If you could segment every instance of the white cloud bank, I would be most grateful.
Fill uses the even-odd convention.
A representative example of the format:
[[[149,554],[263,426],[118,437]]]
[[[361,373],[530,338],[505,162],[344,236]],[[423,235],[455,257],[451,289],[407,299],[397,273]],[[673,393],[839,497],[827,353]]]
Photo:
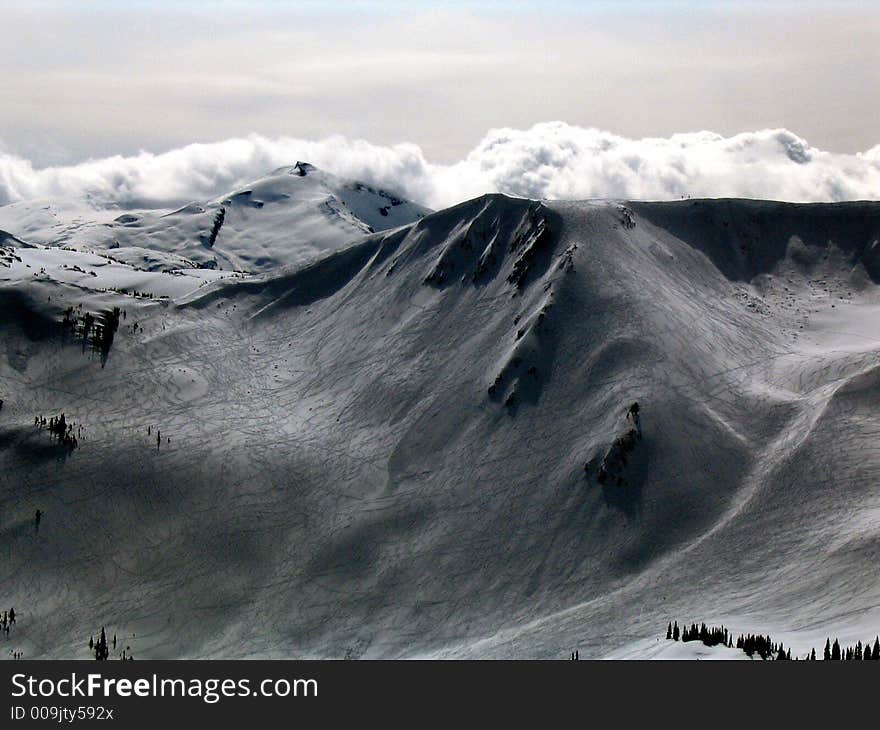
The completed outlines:
[[[431,207],[440,208],[489,191],[536,198],[567,199],[599,198],[672,199],[683,197],[745,197],[797,201],[832,201],[880,198],[880,145],[859,154],[840,154],[817,149],[786,129],[764,130],[725,137],[709,132],[679,134],[666,138],[630,139],[599,130],[549,121],[524,130],[494,129],[460,162],[447,165],[431,164],[416,144],[385,146],[339,137],[316,141],[255,135],[208,144],[195,144],[159,154],[145,152],[129,157],[115,156],[62,167],[35,168],[27,159],[0,152],[0,205],[25,199],[87,196],[96,205],[157,207],[213,197],[262,176],[274,168],[304,159],[330,172],[388,188]]]

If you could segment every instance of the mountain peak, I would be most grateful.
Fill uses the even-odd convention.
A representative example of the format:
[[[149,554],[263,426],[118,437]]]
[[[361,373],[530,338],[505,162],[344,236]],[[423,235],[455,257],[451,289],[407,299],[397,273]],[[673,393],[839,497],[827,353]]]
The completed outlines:
[[[286,175],[304,177],[310,173],[319,172],[319,168],[312,164],[304,161],[298,161],[293,165],[285,165],[274,169],[268,173],[267,177],[276,177]]]
[[[305,176],[309,173],[318,170],[315,166],[307,162],[301,161],[297,161],[293,169],[301,176]]]
[[[390,192],[326,172],[301,159],[294,164],[277,168],[266,175],[211,200],[192,202],[172,212],[126,211],[113,220],[99,221],[81,217],[79,209],[60,222],[54,214],[34,216],[32,204],[0,216],[0,227],[19,238],[50,245],[82,246],[84,250],[113,249],[115,258],[137,267],[155,258],[151,251],[160,254],[166,268],[178,268],[184,259],[192,266],[230,271],[267,272],[281,266],[300,263],[343,246],[363,235],[413,223],[430,211]]]

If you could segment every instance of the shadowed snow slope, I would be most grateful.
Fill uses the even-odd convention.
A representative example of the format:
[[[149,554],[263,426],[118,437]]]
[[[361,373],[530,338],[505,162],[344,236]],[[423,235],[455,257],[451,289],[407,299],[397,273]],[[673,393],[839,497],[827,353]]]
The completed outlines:
[[[112,248],[114,257],[132,265],[155,270],[173,270],[185,266],[252,272],[270,271],[283,265],[300,263],[374,231],[385,230],[413,222],[428,212],[425,208],[365,184],[336,177],[302,161],[293,166],[281,168],[243,188],[205,203],[192,203],[172,212],[132,211],[118,215],[105,210],[92,210],[82,202],[23,201],[0,208],[0,226],[25,240],[41,244],[99,251]]]
[[[880,297],[880,204],[799,205],[731,200],[660,203],[542,203],[491,194],[427,216],[407,227],[372,235],[309,265],[278,275],[219,281],[159,303],[41,277],[0,280],[3,409],[0,413],[0,598],[20,616],[9,642],[30,657],[86,656],[88,636],[103,625],[122,635],[137,657],[538,657],[667,656],[655,643],[669,620],[722,622],[733,630],[769,633],[802,654],[831,634],[853,643],[880,629],[880,455]],[[127,313],[104,364],[58,326],[67,306],[96,312],[122,306]],[[61,453],[33,417],[61,414],[85,428],[77,449]],[[45,512],[37,533],[32,520],[37,508]]]

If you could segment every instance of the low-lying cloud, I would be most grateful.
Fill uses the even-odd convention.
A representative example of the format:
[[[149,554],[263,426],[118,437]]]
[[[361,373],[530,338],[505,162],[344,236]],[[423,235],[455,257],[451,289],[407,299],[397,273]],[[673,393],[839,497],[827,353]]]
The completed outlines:
[[[68,166],[38,168],[22,157],[0,151],[0,205],[27,199],[85,197],[95,205],[121,207],[160,207],[215,197],[262,176],[274,168],[304,160],[333,173],[397,191],[401,195],[436,209],[488,192],[549,199],[619,198],[632,199],[675,199],[683,197],[743,197],[798,201],[833,201],[880,198],[880,145],[859,154],[840,154],[811,147],[807,141],[784,129],[764,130],[725,137],[709,132],[679,134],[666,138],[629,139],[604,131],[549,121],[524,130],[492,129],[464,159],[449,165],[431,163],[416,144],[385,146],[339,137],[316,141],[255,135],[208,144],[194,144],[159,154],[145,152],[132,156],[115,156]]]

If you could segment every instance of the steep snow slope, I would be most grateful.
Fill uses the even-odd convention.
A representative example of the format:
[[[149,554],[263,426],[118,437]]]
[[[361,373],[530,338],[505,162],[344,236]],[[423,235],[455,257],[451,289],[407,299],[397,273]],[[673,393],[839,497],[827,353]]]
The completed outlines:
[[[733,630],[769,633],[803,653],[829,635],[865,640],[880,628],[878,433],[880,306],[876,287],[880,205],[867,203],[807,206],[741,201],[540,203],[492,195],[433,214],[408,227],[372,236],[303,268],[275,276],[212,283],[170,303],[92,292],[44,278],[0,284],[3,408],[0,412],[0,586],[21,619],[9,641],[28,656],[86,656],[88,635],[104,625],[126,637],[136,656],[521,657],[666,656],[656,642],[669,620],[722,622]],[[63,311],[83,303],[93,312],[124,303],[128,317],[104,362],[58,328]],[[77,449],[67,454],[32,419],[62,413],[86,429]],[[31,516],[38,507],[45,513],[37,533]]]
[[[281,168],[243,188],[204,203],[192,203],[172,212],[132,210],[121,213],[92,209],[82,202],[25,201],[0,208],[0,226],[25,240],[41,244],[99,251],[112,248],[114,258],[144,269],[144,260],[152,270],[181,269],[181,261],[189,262],[187,266],[249,272],[270,271],[284,265],[300,263],[371,232],[389,229],[413,222],[428,212],[425,208],[359,182],[342,179],[302,161],[293,166]]]

